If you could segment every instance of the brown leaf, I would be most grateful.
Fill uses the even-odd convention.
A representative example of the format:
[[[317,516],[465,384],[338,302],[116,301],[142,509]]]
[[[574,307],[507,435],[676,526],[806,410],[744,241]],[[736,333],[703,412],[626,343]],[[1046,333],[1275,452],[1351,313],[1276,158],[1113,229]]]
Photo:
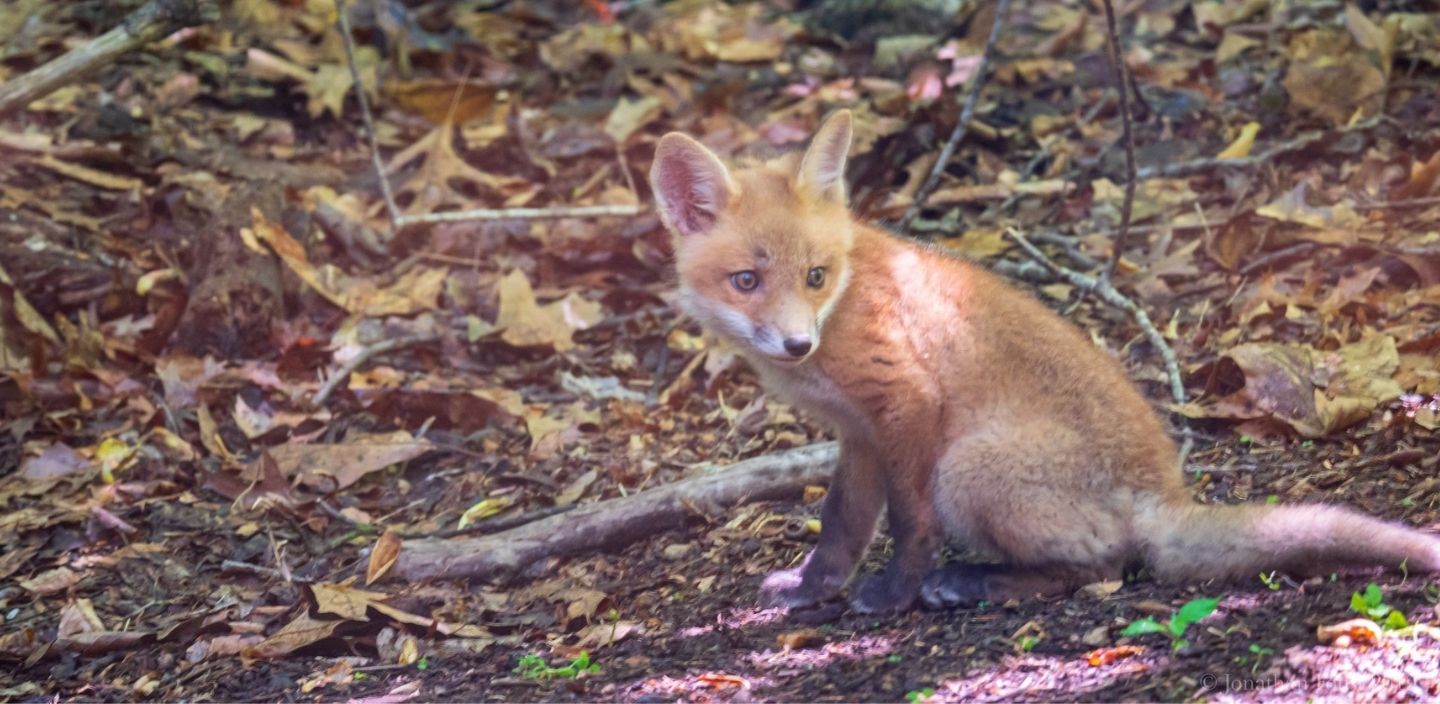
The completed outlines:
[[[1244,386],[1235,392],[1205,404],[1189,404],[1181,411],[1192,417],[1247,419],[1271,417],[1284,422],[1305,437],[1320,437],[1366,419],[1378,404],[1398,397],[1403,391],[1393,377],[1400,364],[1394,337],[1379,335],[1334,351],[1322,351],[1296,344],[1250,343],[1237,346],[1225,353],[1224,359],[1236,366],[1244,378]]]
[[[382,578],[393,566],[398,558],[402,543],[398,533],[393,529],[387,529],[376,542],[372,549],[368,564],[365,583],[368,586]]]
[[[301,648],[311,645],[334,635],[336,629],[347,622],[342,620],[319,621],[313,618],[307,613],[302,611],[298,616],[264,641],[242,652],[242,658],[246,660],[273,659],[285,656]]]
[[[456,150],[453,144],[455,123],[448,121],[439,125],[410,146],[395,155],[386,165],[386,171],[393,174],[412,161],[423,159],[422,163],[407,180],[396,189],[396,196],[408,194],[413,197],[405,210],[407,214],[434,212],[448,207],[471,208],[482,207],[456,188],[456,182],[467,182],[477,189],[500,196],[505,206],[522,206],[538,193],[541,187],[520,177],[495,175],[471,166]]]
[[[363,622],[369,620],[367,609],[389,598],[389,594],[352,588],[348,582],[338,584],[330,583],[318,583],[311,585],[311,591],[314,596],[318,614],[334,614],[346,619]]]
[[[262,242],[269,246],[296,276],[330,302],[351,313],[369,316],[404,316],[435,309],[446,277],[445,270],[416,267],[406,272],[390,285],[382,288],[367,279],[349,276],[331,263],[317,266],[309,261],[303,246],[284,229],[268,221],[259,208],[252,208],[253,226],[241,229],[241,234],[251,248],[258,248]]]
[[[51,596],[69,590],[79,582],[79,575],[68,567],[58,567],[35,576],[19,583],[22,588],[38,596]]]
[[[330,444],[289,443],[270,448],[264,453],[273,459],[283,476],[288,477],[298,476],[304,484],[326,491],[332,491],[348,487],[368,474],[396,463],[413,459],[432,449],[431,443],[425,440],[416,440],[406,431],[398,430],[391,433],[369,434],[354,434],[342,443]],[[248,480],[257,480],[263,477],[261,460],[257,459],[248,466],[241,476]]]
[[[504,329],[501,336],[505,342],[518,347],[550,345],[560,352],[574,347],[573,332],[593,326],[603,318],[602,305],[572,293],[557,301],[541,305],[536,299],[532,286],[523,271],[513,270],[499,282],[499,312],[494,325]]]
[[[1086,655],[1087,662],[1093,667],[1098,667],[1108,665],[1122,659],[1130,658],[1143,652],[1143,648],[1131,645],[1095,649]]]
[[[1321,643],[1338,647],[1347,647],[1353,644],[1375,645],[1384,639],[1383,632],[1379,625],[1367,618],[1355,618],[1333,625],[1319,624],[1316,630],[1317,640]]]
[[[782,648],[791,650],[811,648],[824,644],[825,638],[817,629],[807,628],[783,633],[776,636],[776,643]]]

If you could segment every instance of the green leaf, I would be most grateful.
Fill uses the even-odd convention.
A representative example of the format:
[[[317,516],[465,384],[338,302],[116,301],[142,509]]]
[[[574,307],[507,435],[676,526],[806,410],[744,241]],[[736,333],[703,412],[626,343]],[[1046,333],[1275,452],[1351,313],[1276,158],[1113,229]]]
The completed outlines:
[[[1188,602],[1178,610],[1173,620],[1180,623],[1180,630],[1176,634],[1182,633],[1186,627],[1203,619],[1213,613],[1218,604],[1219,598],[1200,598]]]
[[[1131,622],[1121,633],[1122,636],[1134,636],[1155,633],[1167,633],[1167,629],[1152,616],[1148,616]]]
[[[1376,583],[1369,583],[1366,588],[1364,594],[1364,601],[1368,607],[1373,608],[1383,604],[1383,593]]]
[[[1367,606],[1363,597],[1359,591],[1351,594],[1350,607],[1352,611],[1363,615],[1367,613]]]
[[[1383,625],[1388,629],[1395,630],[1408,627],[1408,621],[1403,612],[1396,610],[1391,610],[1385,620]]]

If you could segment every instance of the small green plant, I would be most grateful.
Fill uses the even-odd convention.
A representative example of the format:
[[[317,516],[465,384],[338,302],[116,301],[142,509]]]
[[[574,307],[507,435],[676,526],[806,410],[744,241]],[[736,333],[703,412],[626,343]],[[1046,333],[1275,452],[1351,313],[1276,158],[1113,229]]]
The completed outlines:
[[[905,700],[913,704],[923,704],[929,700],[934,694],[934,689],[928,687],[917,691],[912,690],[905,694]]]
[[[1266,658],[1273,654],[1274,650],[1255,643],[1251,643],[1248,648],[1249,652],[1254,656],[1254,661],[1251,667],[1251,673],[1255,674]]]
[[[1351,610],[1378,622],[1383,628],[1391,630],[1404,628],[1408,626],[1408,621],[1403,613],[1384,603],[1382,590],[1374,583],[1370,583],[1363,592],[1356,592],[1351,595]]]
[[[1259,577],[1262,583],[1268,588],[1273,591],[1279,591],[1283,585],[1283,581],[1278,577],[1276,572],[1273,571],[1269,573],[1260,573]]]
[[[1440,584],[1431,582],[1426,584],[1423,589],[1422,594],[1428,603],[1435,604],[1440,602]]]
[[[530,654],[520,657],[513,671],[526,679],[573,679],[584,673],[599,673],[602,669],[596,664],[592,663],[588,651],[582,651],[579,656],[563,667],[551,667],[541,656]]]
[[[1266,505],[1274,506],[1279,504],[1279,499],[1278,495],[1272,494],[1267,496],[1265,501]]]
[[[903,661],[903,657],[899,654],[891,654],[887,656],[886,661],[891,664],[897,664]]]
[[[1215,611],[1219,598],[1201,598],[1192,600],[1180,607],[1171,618],[1164,622],[1157,621],[1152,615],[1131,622],[1122,632],[1122,636],[1135,636],[1153,633],[1163,633],[1171,639],[1173,651],[1177,651],[1189,645],[1189,641],[1183,637],[1189,626],[1203,619]]]
[[[429,666],[428,659],[424,657],[422,657],[417,660],[416,665],[417,669],[421,671],[427,670]]]
[[[1032,635],[1027,635],[1020,638],[1017,642],[1017,646],[1024,652],[1031,652],[1040,641],[1040,637]]]

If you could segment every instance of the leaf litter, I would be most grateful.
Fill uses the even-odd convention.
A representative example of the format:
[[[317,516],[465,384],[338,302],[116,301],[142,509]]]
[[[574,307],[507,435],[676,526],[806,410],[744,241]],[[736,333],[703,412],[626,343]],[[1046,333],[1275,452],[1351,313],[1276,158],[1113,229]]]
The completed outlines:
[[[1198,595],[1142,582],[1050,604],[1027,603],[875,621],[832,611],[812,625],[777,620],[752,609],[759,576],[795,561],[814,538],[815,503],[744,505],[683,532],[658,533],[620,552],[538,564],[513,584],[387,582],[399,536],[441,535],[655,488],[708,461],[732,461],[825,439],[821,428],[759,392],[752,375],[668,305],[667,241],[655,218],[450,223],[389,234],[331,4],[243,0],[213,26],[174,38],[0,119],[0,392],[8,425],[0,435],[1,653],[15,680],[0,693],[122,698],[422,697],[896,699],[927,689],[936,698],[1102,699],[1291,696],[1433,698],[1424,632],[1359,651],[1316,647],[1315,626],[1344,625],[1354,582],[1308,583],[1293,591],[1237,591],[1219,604],[1229,632],[1199,631],[1185,660],[1118,635],[1146,599],[1168,612]],[[1189,467],[1201,499],[1335,500],[1419,525],[1435,522],[1440,333],[1440,117],[1437,15],[1343,4],[1296,7],[1170,0],[1124,8],[1127,57],[1153,116],[1138,124],[1141,170],[1216,162],[1138,184],[1134,236],[1116,283],[1139,294],[1181,359],[1192,401],[1180,410],[1202,442]],[[644,174],[659,135],[683,129],[730,157],[795,148],[830,109],[850,106],[858,118],[852,193],[861,215],[893,218],[909,205],[973,75],[989,19],[971,8],[938,16],[846,16],[842,10],[696,1],[675,3],[408,3],[352,9],[362,82],[377,111],[376,136],[404,211],[648,202]],[[1107,258],[1122,188],[1099,14],[1048,1],[1014,11],[969,139],[915,228],[937,244],[1000,267],[1024,262],[999,234],[1011,226],[1052,234],[1044,243],[1077,262]],[[0,10],[4,81],[118,20],[71,6],[19,3]],[[1161,366],[1127,323],[1066,286],[1043,290],[1160,397]],[[516,659],[533,654],[563,665],[584,652],[601,672],[515,683]],[[1413,622],[1432,622],[1418,579],[1384,586]],[[1240,691],[1204,690],[1199,673],[1223,672],[1266,685]],[[366,350],[398,337],[416,341],[367,358]],[[311,401],[338,374],[338,391],[319,409]],[[1265,165],[1225,167],[1272,152]]]

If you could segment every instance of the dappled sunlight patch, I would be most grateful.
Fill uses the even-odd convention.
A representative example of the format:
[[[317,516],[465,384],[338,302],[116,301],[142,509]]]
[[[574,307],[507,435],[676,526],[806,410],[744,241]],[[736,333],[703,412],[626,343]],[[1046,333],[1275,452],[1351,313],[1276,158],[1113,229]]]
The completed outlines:
[[[721,671],[708,671],[674,676],[667,675],[646,679],[628,692],[632,698],[643,699],[654,696],[681,697],[688,700],[707,701],[713,699],[728,699],[734,697],[743,697],[753,689],[772,687],[777,683],[771,678],[738,675]]]
[[[889,635],[852,637],[834,640],[812,648],[769,650],[750,654],[747,659],[760,669],[819,669],[840,661],[856,661],[887,656],[896,650],[903,636],[897,633]]]
[[[764,625],[779,622],[786,615],[786,610],[779,608],[764,609],[754,607],[730,609],[716,614],[714,623],[708,625],[683,628],[675,632],[678,638],[693,638],[713,633]]]
[[[1094,666],[1084,657],[1060,657],[1029,654],[1009,657],[996,664],[959,678],[944,680],[935,686],[932,701],[980,701],[1023,699],[1045,699],[1057,697],[1086,699],[1085,694],[1098,692],[1121,679],[1137,677],[1153,670],[1160,665],[1160,656],[1143,653],[1132,657],[1119,658],[1100,666]]]

